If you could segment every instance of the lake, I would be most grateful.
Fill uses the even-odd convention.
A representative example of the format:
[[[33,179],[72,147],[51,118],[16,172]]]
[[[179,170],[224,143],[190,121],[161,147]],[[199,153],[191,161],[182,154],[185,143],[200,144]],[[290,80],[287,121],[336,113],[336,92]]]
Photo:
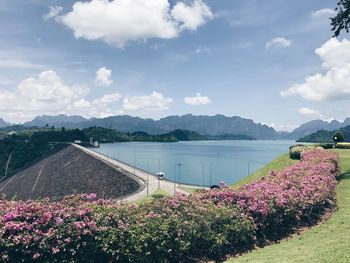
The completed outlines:
[[[268,163],[280,155],[288,152],[289,146],[295,144],[295,141],[280,140],[236,141],[196,141],[171,143],[141,142],[114,143],[108,144],[101,144],[100,148],[95,148],[94,150],[110,157],[155,174],[159,171],[164,172],[166,179],[186,184],[203,185],[207,186],[220,183],[222,181],[228,184],[234,183]]]

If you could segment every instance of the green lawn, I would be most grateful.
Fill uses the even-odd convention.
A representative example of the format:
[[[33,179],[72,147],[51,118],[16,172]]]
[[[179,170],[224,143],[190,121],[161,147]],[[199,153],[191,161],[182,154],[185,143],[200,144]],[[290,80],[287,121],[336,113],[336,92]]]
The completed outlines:
[[[180,186],[179,188],[182,190],[187,192],[188,193],[193,193],[197,191],[198,190],[203,189],[200,187],[192,187]]]
[[[137,200],[136,202],[135,200],[135,203],[140,204],[146,202],[148,202],[160,197],[163,195],[164,196],[169,196],[171,195],[167,192],[161,189],[158,189],[155,191],[147,197],[142,198]]]
[[[341,159],[342,177],[337,188],[337,193],[338,211],[333,214],[331,218],[321,225],[313,227],[300,235],[296,235],[277,244],[271,245],[251,252],[239,257],[230,259],[226,262],[242,263],[240,262],[331,262],[350,262],[350,175],[350,150],[336,150],[340,155]]]
[[[271,170],[273,170],[277,171],[282,169],[298,161],[290,159],[288,154],[283,154],[285,155],[282,155],[265,166],[258,170],[252,174],[244,178],[236,183],[232,185],[232,187],[237,188],[252,181],[256,180],[264,176],[268,175]]]

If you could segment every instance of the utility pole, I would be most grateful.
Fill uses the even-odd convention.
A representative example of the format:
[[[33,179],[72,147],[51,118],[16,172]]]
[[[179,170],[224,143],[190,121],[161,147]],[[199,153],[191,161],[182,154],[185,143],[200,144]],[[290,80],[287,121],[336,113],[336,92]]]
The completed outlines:
[[[199,162],[202,164],[202,188],[204,188],[204,162],[202,161]]]
[[[134,156],[134,177],[136,174],[136,156]]]
[[[176,193],[176,169],[177,165],[175,163],[175,167],[174,178],[174,196]]]
[[[147,197],[149,194],[149,163],[147,163]]]
[[[179,168],[178,175],[179,182],[178,183],[180,188],[181,179],[180,178],[180,173],[181,163],[179,163],[177,164]]]
[[[210,163],[210,188],[212,185],[212,163]]]

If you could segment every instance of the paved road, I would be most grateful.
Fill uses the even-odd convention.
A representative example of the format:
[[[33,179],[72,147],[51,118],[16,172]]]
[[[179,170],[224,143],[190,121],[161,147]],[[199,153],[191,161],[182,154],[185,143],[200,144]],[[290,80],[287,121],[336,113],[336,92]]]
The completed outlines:
[[[161,189],[173,195],[175,191],[176,192],[180,192],[187,195],[187,192],[179,189],[179,185],[169,181],[165,180],[158,180],[158,177],[154,175],[147,172],[111,158],[102,154],[96,152],[89,149],[76,144],[72,144],[72,145],[85,152],[106,162],[115,167],[118,167],[127,172],[134,175],[143,181],[140,182],[144,184],[142,190],[126,197],[122,200],[129,201],[135,201],[139,199],[147,196],[147,191],[149,195],[158,189],[158,183]],[[148,188],[147,185],[147,180],[148,182]]]

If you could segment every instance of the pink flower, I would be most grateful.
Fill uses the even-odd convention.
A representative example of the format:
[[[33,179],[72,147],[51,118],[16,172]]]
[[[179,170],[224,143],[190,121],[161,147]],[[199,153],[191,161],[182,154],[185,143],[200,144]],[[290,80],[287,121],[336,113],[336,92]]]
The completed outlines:
[[[32,259],[36,259],[40,257],[40,253],[35,253],[32,257]]]
[[[60,252],[59,248],[55,247],[53,247],[52,250],[52,254],[56,254]]]
[[[79,230],[84,228],[86,226],[84,222],[80,221],[78,221],[74,223],[76,228]]]
[[[95,200],[97,195],[94,193],[92,193],[86,196],[87,200],[91,201]]]
[[[11,212],[7,212],[4,216],[4,218],[6,222],[11,221],[13,220],[14,216],[15,215]]]
[[[57,225],[59,225],[64,221],[61,217],[57,217],[55,220]]]

